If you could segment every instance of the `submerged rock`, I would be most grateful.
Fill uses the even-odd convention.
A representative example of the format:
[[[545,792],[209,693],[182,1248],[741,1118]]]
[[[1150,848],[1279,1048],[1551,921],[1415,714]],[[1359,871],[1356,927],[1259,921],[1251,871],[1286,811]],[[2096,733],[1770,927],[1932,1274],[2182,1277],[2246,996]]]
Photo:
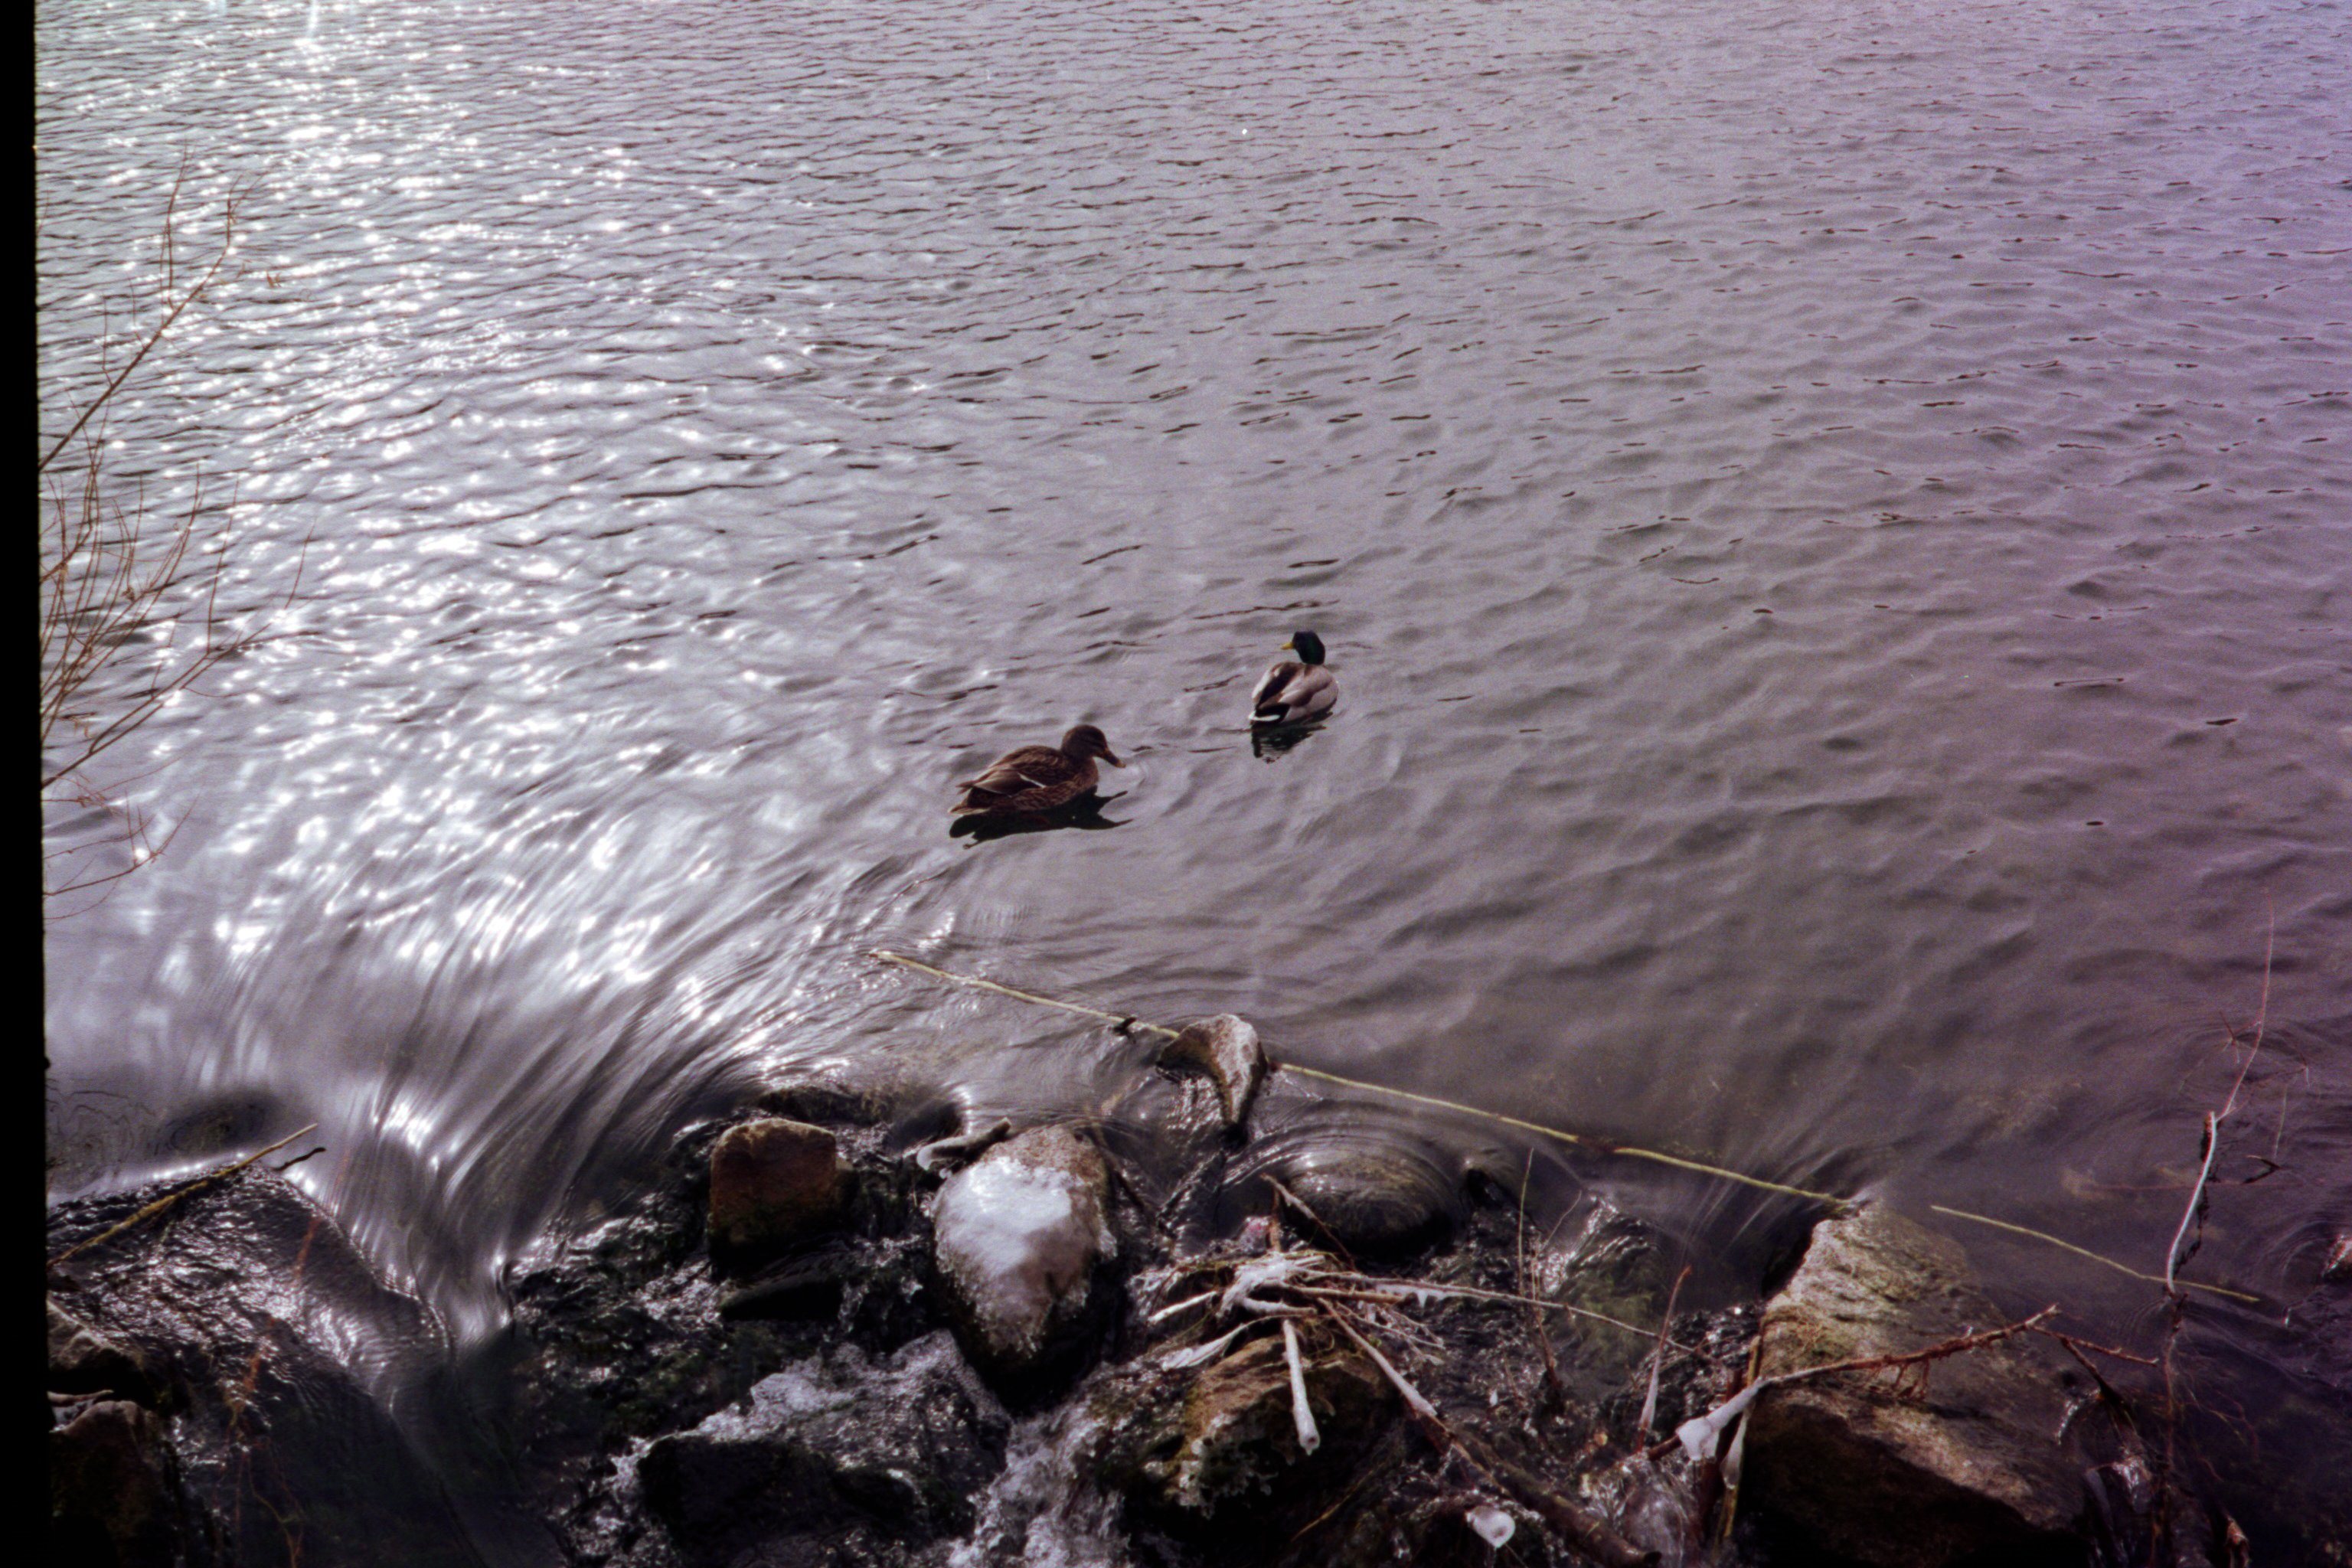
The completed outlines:
[[[1360,1255],[1393,1258],[1444,1241],[1453,1235],[1465,1212],[1459,1173],[1444,1168],[1416,1146],[1354,1130],[1314,1127],[1272,1140],[1250,1151],[1249,1167],[1232,1183],[1228,1192],[1244,1208],[1264,1214],[1268,1205],[1267,1178],[1280,1182],[1314,1216],[1308,1234]]]
[[[1109,1173],[1100,1153],[1063,1128],[1033,1129],[996,1146],[942,1186],[933,1211],[934,1258],[961,1341],[976,1364],[997,1380],[1023,1384],[1050,1375],[1073,1358],[1097,1310],[1095,1275],[1116,1244],[1108,1221]]]
[[[1884,1378],[1851,1373],[1773,1389],[1757,1401],[1747,1436],[1744,1500],[1790,1521],[1840,1555],[1884,1568],[1934,1568],[1979,1557],[2009,1563],[2082,1560],[2082,1468],[2058,1447],[2068,1402],[2056,1375],[2010,1340],[1933,1364],[1925,1398],[1898,1394]],[[1757,1373],[1768,1376],[1832,1362],[1907,1352],[2003,1321],[1973,1280],[1959,1245],[1875,1205],[1818,1225],[1803,1264],[1765,1311]]]
[[[1229,1128],[1243,1128],[1268,1068],[1255,1029],[1241,1017],[1228,1013],[1186,1027],[1162,1049],[1157,1059],[1160,1067],[1206,1072],[1215,1087],[1223,1123]]]
[[[1544,1297],[1625,1323],[1645,1326],[1656,1323],[1666,1309],[1675,1272],[1670,1242],[1653,1226],[1603,1198],[1595,1198],[1577,1241],[1563,1254],[1539,1253],[1537,1275]],[[1651,1336],[1570,1313],[1559,1328],[1583,1378],[1610,1385],[1644,1369],[1654,1349]]]
[[[714,1258],[736,1260],[772,1251],[833,1226],[843,1216],[845,1182],[835,1134],[822,1128],[778,1118],[760,1118],[729,1129],[711,1148],[709,1199],[709,1237]]]
[[[943,1331],[914,1342],[889,1357],[871,1363],[853,1345],[789,1367],[754,1384],[745,1407],[723,1410],[692,1429],[653,1441],[636,1466],[643,1498],[688,1568],[751,1563],[771,1568],[900,1559],[888,1546],[918,1546],[971,1528],[976,1497],[1003,1467],[1010,1419]]]

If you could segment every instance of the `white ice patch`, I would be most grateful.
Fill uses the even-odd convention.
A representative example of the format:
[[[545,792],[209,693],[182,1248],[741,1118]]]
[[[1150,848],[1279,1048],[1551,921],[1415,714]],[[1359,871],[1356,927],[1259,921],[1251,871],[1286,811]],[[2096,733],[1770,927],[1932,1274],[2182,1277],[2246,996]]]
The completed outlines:
[[[1073,1289],[1082,1289],[1106,1239],[1080,1211],[1084,1189],[1076,1178],[1062,1171],[984,1160],[954,1177],[940,1193],[934,1215],[937,1257],[990,1340],[1003,1348],[1024,1353],[1037,1348],[1055,1303]]]
[[[1512,1539],[1516,1531],[1516,1521],[1510,1514],[1491,1503],[1483,1503],[1469,1510],[1465,1517],[1470,1526],[1490,1547],[1499,1550]]]

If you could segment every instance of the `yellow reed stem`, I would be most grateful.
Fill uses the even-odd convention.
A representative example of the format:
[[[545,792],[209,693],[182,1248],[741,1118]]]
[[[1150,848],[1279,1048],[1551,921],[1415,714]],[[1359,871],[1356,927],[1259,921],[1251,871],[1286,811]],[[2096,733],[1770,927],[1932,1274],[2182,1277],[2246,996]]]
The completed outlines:
[[[1779,1183],[1720,1166],[1561,1130],[1461,1102],[1353,1079],[1293,1063],[1272,1063],[1281,1070],[1362,1091],[1383,1095],[1486,1121],[1607,1155],[1644,1160],[1843,1209],[1853,1205],[1853,1199]],[[888,950],[873,950],[872,957],[950,982],[1171,1038],[1180,1032],[1173,1028],[940,968]]]

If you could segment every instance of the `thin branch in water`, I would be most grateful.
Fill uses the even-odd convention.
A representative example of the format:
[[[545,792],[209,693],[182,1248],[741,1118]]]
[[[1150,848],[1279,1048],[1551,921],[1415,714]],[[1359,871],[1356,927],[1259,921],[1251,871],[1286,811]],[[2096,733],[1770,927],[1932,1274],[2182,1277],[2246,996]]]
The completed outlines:
[[[2182,1244],[2192,1222],[2200,1213],[2206,1186],[2219,1146],[2219,1116],[2209,1111],[2204,1118],[2202,1162],[2188,1204],[2168,1249],[2163,1284],[2168,1294],[2177,1295],[2176,1270],[2182,1258]]]
[[[2145,1273],[2123,1263],[2050,1234],[2008,1221],[1938,1205],[1929,1205],[1931,1211],[2035,1239],[2058,1247],[2146,1282],[2164,1284],[2163,1277]],[[2202,1291],[2247,1303],[2260,1305],[2262,1297],[2223,1287],[2190,1280],[2179,1281],[2183,1289]]]
[[[47,1259],[47,1266],[53,1268],[114,1237],[163,1213],[190,1194],[234,1174],[316,1129],[315,1121],[228,1165],[192,1180],[146,1205],[124,1220]]]

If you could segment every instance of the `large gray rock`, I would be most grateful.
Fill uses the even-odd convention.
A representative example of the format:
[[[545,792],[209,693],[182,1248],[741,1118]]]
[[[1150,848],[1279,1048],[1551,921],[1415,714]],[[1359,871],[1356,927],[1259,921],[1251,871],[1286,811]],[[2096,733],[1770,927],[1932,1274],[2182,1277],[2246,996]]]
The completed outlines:
[[[1001,1382],[1023,1384],[1045,1376],[1071,1360],[1096,1312],[1096,1272],[1115,1248],[1108,1220],[1108,1173],[1100,1152],[1063,1128],[1046,1127],[1029,1131],[996,1146],[942,1186],[934,1208],[934,1259],[961,1341],[977,1365]]]
[[[1743,1500],[1791,1521],[1838,1554],[1883,1568],[1939,1568],[1969,1559],[2026,1563],[2082,1554],[2083,1468],[2058,1447],[2068,1400],[2054,1371],[2027,1345],[2013,1339],[1933,1363],[1924,1397],[1895,1391],[1886,1374],[1840,1373],[1770,1390],[1757,1400],[1747,1439]],[[1974,1282],[1962,1248],[1877,1205],[1819,1225],[1800,1270],[1766,1309],[1757,1373],[1764,1377],[1834,1362],[1909,1352],[2004,1320]]]
[[[976,1497],[1003,1467],[1010,1419],[959,1355],[950,1335],[937,1331],[871,1364],[853,1345],[786,1369],[754,1384],[746,1406],[724,1410],[689,1431],[656,1439],[637,1465],[642,1497],[689,1568],[754,1563],[772,1568],[874,1561],[887,1542],[914,1547],[971,1529]]]

